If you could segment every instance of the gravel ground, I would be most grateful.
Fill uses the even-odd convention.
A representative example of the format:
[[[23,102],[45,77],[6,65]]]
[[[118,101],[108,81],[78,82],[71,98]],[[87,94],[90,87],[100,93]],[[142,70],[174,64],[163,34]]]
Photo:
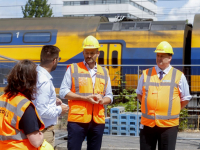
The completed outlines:
[[[139,137],[125,136],[116,136],[104,135],[103,137],[102,146],[101,150],[139,150]],[[197,150],[199,146],[200,142],[200,132],[198,131],[194,132],[180,132],[178,133],[178,137],[176,145],[176,150]],[[56,141],[56,150],[67,150],[67,140],[61,139],[57,140]],[[56,133],[56,138],[58,138],[60,136],[66,135],[68,131],[64,130],[57,130]],[[86,150],[87,144],[87,143],[88,142],[84,141],[82,146],[82,150]]]

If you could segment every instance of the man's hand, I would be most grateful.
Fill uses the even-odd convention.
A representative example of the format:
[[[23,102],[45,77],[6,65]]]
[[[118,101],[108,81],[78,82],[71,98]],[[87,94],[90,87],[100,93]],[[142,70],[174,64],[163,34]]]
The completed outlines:
[[[181,111],[189,102],[189,100],[184,100],[186,101],[181,101]]]
[[[62,100],[56,97],[56,104],[57,106],[62,104]]]
[[[97,99],[97,100],[99,103],[100,104],[104,104],[104,101],[101,95],[99,94],[97,95],[95,95]]]
[[[69,106],[63,103],[63,104],[60,105],[62,109],[61,115],[65,115],[63,114],[67,113],[68,109],[69,111]]]
[[[99,99],[99,104],[103,104],[102,105],[104,104],[104,100],[102,98],[100,101]]]
[[[90,95],[86,97],[87,101],[93,104],[98,104],[100,102],[96,99],[98,99],[96,95]]]
[[[138,94],[137,95],[137,99],[139,99],[141,105],[142,99],[142,95]]]

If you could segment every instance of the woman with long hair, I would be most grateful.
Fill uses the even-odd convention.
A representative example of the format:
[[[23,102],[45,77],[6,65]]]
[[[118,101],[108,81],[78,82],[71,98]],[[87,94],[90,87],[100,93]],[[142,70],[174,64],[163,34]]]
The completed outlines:
[[[36,109],[31,101],[34,100],[34,96],[36,95],[36,87],[37,77],[36,64],[31,61],[26,59],[18,62],[11,71],[7,78],[8,84],[5,88],[4,93],[0,98],[0,147],[7,150],[37,150],[42,144],[44,140],[43,138],[43,134],[40,130],[44,129],[44,124],[37,113]]]

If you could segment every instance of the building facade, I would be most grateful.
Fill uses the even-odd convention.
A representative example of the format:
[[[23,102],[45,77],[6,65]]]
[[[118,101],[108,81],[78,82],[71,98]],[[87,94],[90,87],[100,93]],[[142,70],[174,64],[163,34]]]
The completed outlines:
[[[157,0],[91,0],[87,1],[81,0],[63,0],[63,8],[62,13],[64,17],[67,16],[104,16],[108,18],[112,23],[112,21],[116,21],[116,19],[122,17],[122,16],[134,19],[152,19],[155,21],[157,20],[156,15],[157,10],[157,6],[156,4]]]

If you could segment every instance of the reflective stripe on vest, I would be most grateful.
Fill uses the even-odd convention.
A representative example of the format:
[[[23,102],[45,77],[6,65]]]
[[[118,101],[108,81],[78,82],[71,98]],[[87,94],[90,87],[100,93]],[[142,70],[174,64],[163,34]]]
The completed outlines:
[[[15,107],[12,105],[6,102],[2,101],[0,101],[0,107],[4,107],[5,108],[11,112],[15,113],[14,114],[13,119],[12,117],[11,125],[14,127],[16,127],[17,120],[17,116],[19,116],[21,118],[24,112],[22,111],[21,110],[21,109],[25,103],[29,101],[30,100],[24,99],[21,101],[20,102],[17,106],[18,107]]]
[[[22,100],[21,100],[17,106],[18,107],[15,107],[7,102],[3,101],[0,101],[0,107],[6,108],[6,110],[10,110],[9,111],[14,113],[14,115],[11,121],[11,125],[15,128],[16,126],[17,121],[17,117],[21,117],[20,118],[23,116],[24,112],[22,111],[21,110],[21,109],[25,103],[26,103],[30,100],[24,99]],[[8,136],[0,135],[0,139],[1,141],[10,140],[22,140],[27,138],[25,134],[23,132],[16,129],[15,130],[16,134],[17,135]]]
[[[79,88],[79,80],[78,82],[79,77],[86,77],[91,78],[90,74],[88,74],[78,73],[78,66],[75,62],[73,65],[74,65],[74,73],[71,75],[74,77],[75,81],[75,88],[76,94],[83,96],[88,96],[92,94],[94,93],[80,93]],[[104,76],[102,75],[96,74],[96,78],[100,78],[105,80],[105,83],[107,83],[108,79],[107,72],[105,68],[103,66],[102,68],[104,72]],[[103,93],[105,93],[107,84],[104,85],[104,89]],[[105,95],[101,95],[102,97]]]
[[[156,114],[156,119],[163,119],[161,120],[174,119],[179,118],[179,115],[171,115],[172,105],[173,95],[174,91],[174,87],[177,87],[178,86],[175,82],[176,75],[177,71],[177,69],[173,68],[172,76],[171,78],[171,82],[165,83],[166,82],[162,82],[161,81],[160,86],[170,86],[170,90],[169,101],[168,111],[167,116],[157,115]],[[144,84],[146,93],[145,91],[145,113],[142,113],[142,116],[148,119],[155,120],[155,117],[150,115],[148,115],[148,111],[147,102],[148,92],[149,86],[157,86],[158,88],[159,84],[160,83],[150,82],[150,80],[153,68],[150,68],[148,72],[147,78],[145,83]]]
[[[3,95],[1,96],[2,100],[0,100],[0,106],[1,108],[5,108],[5,110],[0,110],[0,113],[3,113],[4,117],[8,117],[7,124],[8,125],[11,131],[7,133],[5,131],[5,133],[3,132],[4,135],[0,135],[0,141],[15,140],[22,140],[27,139],[27,136],[18,128],[19,124],[19,120],[20,120],[24,113],[23,111],[27,110],[26,109],[32,102],[27,99],[22,94],[18,94],[18,96],[16,96],[9,101],[6,97],[8,95]],[[37,112],[36,108],[35,110],[36,114],[41,123],[41,125],[40,130],[44,129],[44,124],[41,119]],[[6,130],[6,126],[0,130],[2,130],[2,131]],[[11,113],[14,115],[9,115],[9,113]],[[9,123],[8,119],[9,121],[10,119],[10,125]],[[10,128],[11,126],[14,128]],[[12,134],[11,132],[12,130]],[[34,107],[34,104],[33,105]]]
[[[0,139],[1,141],[12,140],[20,140],[27,139],[27,137],[24,133],[20,131],[15,129],[16,135],[8,136],[0,135]]]

